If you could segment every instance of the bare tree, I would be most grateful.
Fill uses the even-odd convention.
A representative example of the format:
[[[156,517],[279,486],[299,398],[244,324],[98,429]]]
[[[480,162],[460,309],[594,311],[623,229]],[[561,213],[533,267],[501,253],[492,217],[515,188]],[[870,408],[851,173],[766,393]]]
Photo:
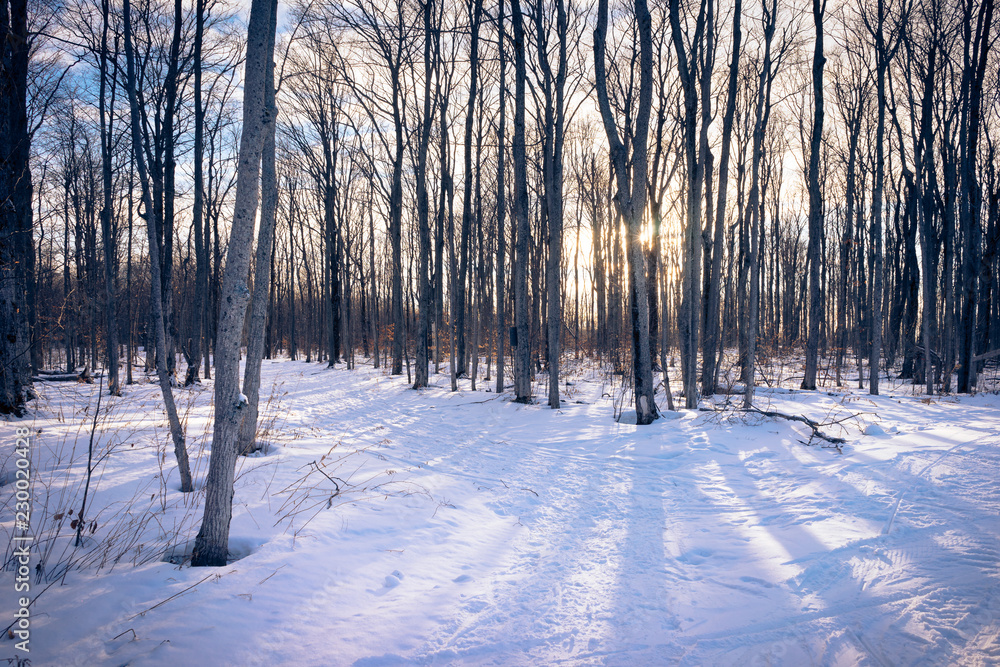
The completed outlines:
[[[809,274],[809,310],[805,373],[801,389],[815,390],[818,365],[820,327],[824,311],[821,277],[822,248],[824,235],[823,202],[820,184],[820,157],[824,118],[823,75],[825,60],[823,41],[823,20],[826,9],[826,0],[813,0],[812,9],[815,31],[814,55],[812,72],[814,113],[809,150],[808,183],[809,203],[809,243],[808,252]]]
[[[778,0],[761,0],[762,24],[764,36],[764,51],[759,70],[752,152],[751,182],[747,214],[750,220],[748,227],[750,248],[747,263],[749,267],[749,286],[741,284],[741,289],[748,289],[747,304],[748,315],[745,331],[745,356],[743,360],[743,375],[745,383],[744,409],[753,408],[757,339],[758,335],[760,282],[760,231],[763,203],[761,175],[765,136],[772,109],[771,92],[778,69],[789,48],[793,32],[790,26],[786,27],[783,38],[777,46],[773,45],[778,17]]]
[[[889,66],[901,44],[900,37],[909,12],[910,0],[902,0],[898,18],[891,16],[892,2],[887,7],[887,0],[876,0],[874,14],[862,7],[861,17],[874,42],[875,57],[877,121],[875,143],[875,162],[872,207],[872,238],[874,245],[874,263],[871,311],[871,348],[869,364],[869,392],[873,395],[879,394],[879,377],[883,343],[883,300],[884,278],[883,225],[883,208],[885,173],[886,77]]]
[[[247,399],[239,390],[239,353],[245,317],[250,294],[246,284],[258,200],[261,156],[264,136],[269,121],[265,101],[267,63],[273,56],[267,50],[273,43],[271,15],[275,4],[274,0],[253,0],[250,13],[244,82],[243,120],[234,214],[222,288],[216,350],[215,417],[212,450],[206,484],[205,514],[195,544],[192,562],[193,566],[223,566],[227,563],[229,530],[231,520],[235,464],[239,453],[237,438]]]
[[[544,201],[548,233],[547,246],[548,254],[545,277],[546,284],[547,328],[548,403],[552,409],[560,408],[559,385],[561,338],[563,319],[561,289],[564,199],[563,187],[564,173],[563,156],[566,126],[566,104],[565,100],[568,60],[569,24],[565,0],[555,0],[556,9],[555,36],[558,55],[555,72],[549,60],[548,39],[544,16],[546,10],[543,2],[536,3],[535,19],[538,60],[541,77],[540,86],[543,98],[542,143],[542,179],[544,183]]]
[[[515,101],[514,134],[512,147],[514,166],[514,196],[515,238],[513,264],[515,329],[512,344],[514,352],[515,401],[522,403],[531,402],[530,349],[528,311],[528,246],[530,230],[529,221],[525,132],[525,94],[526,72],[525,35],[520,0],[511,0],[514,44],[515,86]]]
[[[640,236],[647,195],[647,143],[653,93],[652,59],[653,54],[651,18],[646,0],[635,0],[634,7],[639,47],[640,90],[636,110],[635,132],[630,156],[620,137],[608,95],[605,59],[608,18],[608,0],[599,0],[597,22],[594,35],[595,78],[599,108],[610,146],[611,160],[616,177],[617,191],[615,198],[617,208],[625,222],[627,232],[626,245],[629,262],[629,299],[631,315],[633,379],[637,424],[649,425],[659,416],[655,401],[649,338],[649,311],[646,284],[646,259]]]
[[[702,297],[700,272],[703,246],[701,228],[702,190],[705,180],[705,159],[707,151],[707,126],[703,128],[703,149],[701,157],[697,151],[698,89],[698,61],[701,48],[711,53],[714,34],[712,1],[701,3],[689,48],[684,42],[687,33],[682,26],[679,0],[671,0],[669,7],[671,31],[683,93],[684,123],[683,143],[687,172],[682,283],[682,296],[679,329],[681,342],[682,380],[686,408],[696,408],[698,403],[697,368]],[[710,97],[704,96],[701,105],[711,105]]]
[[[195,258],[196,268],[194,306],[191,341],[187,353],[188,368],[185,383],[186,387],[198,382],[203,350],[208,357],[207,338],[203,349],[202,340],[204,336],[208,285],[208,248],[204,233],[204,139],[205,111],[202,92],[203,52],[206,0],[195,0],[196,7],[193,61],[194,73],[194,168],[192,222],[195,246]]]
[[[423,107],[419,122],[419,136],[417,148],[416,171],[417,210],[419,243],[418,272],[418,316],[414,389],[426,387],[428,383],[428,349],[431,319],[434,308],[432,287],[429,277],[429,264],[431,256],[431,242],[429,200],[427,185],[428,152],[434,115],[434,104],[437,96],[432,91],[432,85],[438,65],[439,47],[439,35],[434,12],[434,0],[423,0],[424,43],[423,47],[424,65]],[[440,268],[437,272],[439,282],[443,278]]]
[[[194,490],[186,448],[184,434],[172,393],[171,376],[167,367],[167,349],[162,307],[161,286],[161,271],[158,238],[149,183],[149,177],[142,149],[142,132],[140,126],[141,119],[136,88],[135,57],[133,53],[130,0],[123,0],[124,39],[127,65],[127,77],[126,86],[131,112],[132,150],[142,193],[143,215],[146,221],[149,247],[151,297],[151,313],[156,349],[156,369],[168,419],[180,476],[182,492],[190,492]]]
[[[32,241],[32,188],[29,164],[30,144],[27,121],[27,83],[29,56],[32,41],[28,33],[27,0],[4,0],[0,5],[0,155],[6,156],[0,163],[0,247],[0,373],[0,414],[24,415],[26,401],[33,397],[30,368],[30,337],[26,315],[27,280],[26,265],[33,256]]]
[[[276,28],[277,0],[273,0],[268,36],[270,41],[267,47],[267,59],[264,86],[266,124],[263,137],[261,167],[261,210],[254,267],[253,291],[250,304],[248,341],[243,384],[243,394],[248,398],[240,426],[237,449],[244,454],[262,450],[263,444],[256,441],[261,366],[265,345],[264,329],[268,318],[270,289],[273,285],[273,248],[278,195],[277,186],[275,132],[277,113],[275,101],[274,62],[272,58]]]
[[[496,301],[497,307],[496,354],[496,393],[504,392],[504,350],[507,337],[507,305],[505,295],[506,280],[505,265],[506,175],[505,171],[506,145],[506,102],[507,91],[506,74],[507,62],[506,31],[504,21],[504,0],[499,0],[498,7],[497,22],[499,61],[499,117],[497,131],[497,177],[496,210],[497,221],[496,230]]]

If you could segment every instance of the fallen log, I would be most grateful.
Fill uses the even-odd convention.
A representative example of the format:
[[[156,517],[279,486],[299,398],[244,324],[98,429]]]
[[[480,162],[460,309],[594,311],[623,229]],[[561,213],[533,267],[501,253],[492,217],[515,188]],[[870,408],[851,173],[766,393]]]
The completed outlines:
[[[974,362],[984,361],[992,358],[1000,356],[1000,349],[996,349],[973,357]]]
[[[94,375],[80,373],[76,374],[70,373],[54,373],[50,372],[33,376],[33,381],[59,382],[77,382],[90,384],[94,383],[94,379],[101,379],[102,374]]]

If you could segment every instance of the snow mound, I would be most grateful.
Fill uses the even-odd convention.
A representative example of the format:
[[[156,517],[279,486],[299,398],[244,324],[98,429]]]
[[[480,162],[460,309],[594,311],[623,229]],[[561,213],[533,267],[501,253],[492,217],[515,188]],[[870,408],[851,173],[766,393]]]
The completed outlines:
[[[618,419],[618,423],[622,424],[626,424],[637,425],[637,413],[633,410],[624,410]]]

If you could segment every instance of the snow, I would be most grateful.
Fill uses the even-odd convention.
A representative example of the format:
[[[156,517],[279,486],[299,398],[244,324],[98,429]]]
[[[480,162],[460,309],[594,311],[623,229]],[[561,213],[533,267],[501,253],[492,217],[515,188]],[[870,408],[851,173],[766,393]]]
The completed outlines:
[[[864,435],[873,436],[878,436],[887,435],[887,432],[879,425],[875,423],[871,423],[865,427],[864,432],[863,430]]]
[[[735,665],[1000,664],[1000,396],[922,398],[900,389],[875,398],[857,390],[810,392],[758,389],[760,408],[808,416],[849,441],[840,449],[823,447],[803,424],[734,412],[721,395],[709,410],[682,410],[641,428],[602,374],[577,366],[561,410],[513,404],[507,396],[481,391],[449,392],[447,375],[431,376],[434,387],[418,392],[368,366],[351,371],[289,361],[264,362],[261,387],[262,437],[268,454],[239,460],[231,532],[232,563],[219,569],[191,568],[185,561],[201,518],[211,434],[211,384],[176,392],[199,492],[181,495],[157,386],[131,386],[123,399],[104,399],[95,440],[99,457],[86,516],[97,528],[80,549],[72,549],[69,508],[79,511],[96,386],[45,383],[33,423],[34,479],[32,529],[45,556],[44,575],[32,584],[32,665]],[[14,437],[2,442],[0,480],[12,483]],[[11,619],[17,601],[11,587],[0,593],[0,614]],[[13,535],[13,506],[4,492],[0,526]],[[15,655],[14,642],[2,642],[0,658]]]

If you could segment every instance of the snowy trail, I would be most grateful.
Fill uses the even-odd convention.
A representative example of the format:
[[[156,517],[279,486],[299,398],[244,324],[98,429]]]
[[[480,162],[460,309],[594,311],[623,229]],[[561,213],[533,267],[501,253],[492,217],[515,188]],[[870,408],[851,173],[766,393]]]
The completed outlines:
[[[63,664],[359,665],[837,665],[1000,664],[1000,400],[997,396],[926,404],[909,397],[875,399],[817,393],[761,392],[775,409],[819,418],[863,404],[891,434],[864,437],[861,424],[847,424],[845,454],[809,445],[789,423],[690,411],[667,416],[649,428],[614,422],[600,382],[579,381],[563,410],[515,405],[494,394],[433,388],[416,393],[370,369],[318,372],[315,366],[287,362],[265,364],[265,383],[285,382],[281,410],[287,441],[238,484],[232,534],[254,552],[227,568],[222,578],[136,619],[133,615],[202,578],[202,571],[161,564],[79,578],[78,585],[46,594],[50,623],[40,622],[39,635],[63,636],[60,654],[91,658]],[[271,527],[277,503],[264,492],[293,481],[308,462],[354,449],[338,473],[355,479],[390,478],[412,492],[363,499],[322,512],[297,536]],[[94,616],[72,633],[55,624],[83,599]],[[133,627],[140,641],[108,640]],[[126,592],[116,601],[110,583]]]
[[[412,405],[405,401],[391,406],[382,419],[408,434],[405,458],[386,455],[398,464],[427,460],[422,469],[494,497],[487,505],[500,516],[517,517],[518,535],[508,544],[505,565],[492,573],[481,592],[455,606],[411,655],[371,656],[364,664],[432,663],[507,664],[587,664],[740,663],[745,660],[898,663],[903,647],[916,641],[904,631],[894,638],[869,638],[864,628],[889,613],[901,620],[921,617],[911,611],[931,603],[963,607],[975,617],[975,602],[958,595],[930,601],[939,577],[921,585],[934,569],[971,567],[973,576],[998,560],[994,540],[965,542],[955,555],[957,542],[935,530],[913,531],[900,539],[884,540],[902,504],[904,514],[939,494],[929,476],[950,457],[972,456],[962,469],[1000,470],[996,446],[982,441],[989,428],[947,429],[946,437],[927,431],[920,436],[953,444],[957,436],[973,436],[942,451],[910,453],[883,460],[858,455],[853,462],[836,461],[832,452],[803,448],[789,430],[770,423],[766,447],[742,449],[745,434],[713,443],[699,414],[669,423],[672,433],[645,437],[633,427],[608,422],[598,428],[579,414],[598,410],[592,405],[570,405],[559,415],[487,401],[483,422],[472,429],[460,406],[434,407],[434,419],[412,420]],[[919,641],[915,660],[933,648],[952,658],[947,627],[926,626],[938,639]],[[973,533],[976,527],[962,524],[961,494],[951,494],[949,530]],[[769,619],[743,622],[762,606]],[[900,489],[895,497],[876,488]],[[856,581],[843,589],[847,572]],[[927,561],[914,573],[913,561]],[[443,441],[442,434],[464,434]]]

